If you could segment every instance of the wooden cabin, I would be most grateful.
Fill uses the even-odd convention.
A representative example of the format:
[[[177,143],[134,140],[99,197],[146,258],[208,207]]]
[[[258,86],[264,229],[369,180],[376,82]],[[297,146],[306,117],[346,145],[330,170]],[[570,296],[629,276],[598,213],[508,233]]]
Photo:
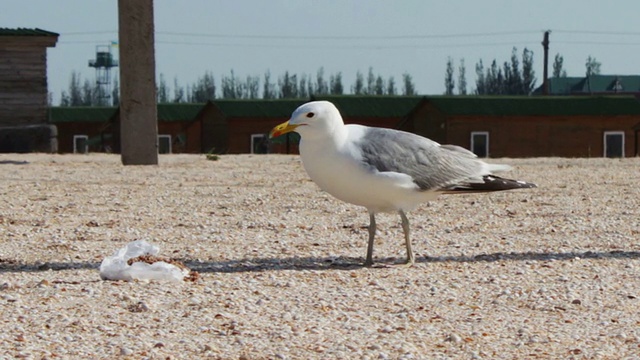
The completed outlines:
[[[454,144],[469,149],[481,157],[629,157],[638,155],[640,138],[640,102],[635,96],[435,96],[397,97],[365,96],[330,96],[314,98],[331,101],[338,107],[346,123],[399,129],[421,135],[443,144]],[[268,133],[274,126],[289,119],[291,113],[306,100],[216,100],[203,104],[158,104],[159,153],[298,153],[299,136],[295,132],[268,141]],[[52,108],[52,123],[58,127],[60,152],[80,152],[77,141],[87,141],[87,151],[119,151],[118,142],[119,137],[117,108]]]
[[[57,128],[58,153],[114,152],[114,139],[112,131],[112,125],[118,113],[118,107],[51,107],[50,112],[49,123],[53,125]]]
[[[301,99],[239,100],[213,100],[213,104],[217,109],[218,117],[213,121],[212,132],[202,136],[214,138],[215,153],[228,153],[232,154],[247,153],[298,153],[298,134],[288,134],[269,141],[268,134],[273,127],[287,120],[295,109],[306,101]]]
[[[59,34],[39,29],[16,28],[16,29],[0,28],[0,152],[21,152],[40,151],[49,152],[56,151],[55,140],[55,128],[46,125],[48,106],[47,66],[47,48],[56,46]]]
[[[638,155],[640,116],[640,101],[634,96],[492,96],[428,96],[420,108],[414,111],[414,117],[402,124],[401,128],[430,138],[441,143],[455,144],[471,150],[479,156],[484,157],[627,157]]]

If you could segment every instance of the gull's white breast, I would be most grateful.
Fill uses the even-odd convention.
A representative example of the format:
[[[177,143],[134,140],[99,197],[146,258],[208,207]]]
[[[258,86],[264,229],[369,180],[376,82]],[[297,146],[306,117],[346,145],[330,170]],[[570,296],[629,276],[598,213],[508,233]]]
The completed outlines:
[[[438,194],[428,191],[421,191],[409,175],[396,172],[380,172],[363,164],[361,153],[356,141],[364,131],[363,127],[355,125],[344,126],[348,131],[345,141],[335,143],[303,138],[300,145],[300,152],[304,167],[310,177],[320,188],[339,199],[346,202],[362,206],[373,212],[388,212],[400,210],[410,211],[421,203],[436,198]]]

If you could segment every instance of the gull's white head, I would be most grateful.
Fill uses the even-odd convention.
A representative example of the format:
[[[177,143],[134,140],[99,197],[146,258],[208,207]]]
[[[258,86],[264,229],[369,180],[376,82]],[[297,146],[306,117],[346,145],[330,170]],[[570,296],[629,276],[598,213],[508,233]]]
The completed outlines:
[[[294,131],[298,133],[303,137],[314,135],[331,135],[337,127],[344,125],[342,118],[337,108],[331,102],[325,101],[314,101],[302,105],[293,112],[289,120],[273,128],[270,134],[270,138],[276,137]]]

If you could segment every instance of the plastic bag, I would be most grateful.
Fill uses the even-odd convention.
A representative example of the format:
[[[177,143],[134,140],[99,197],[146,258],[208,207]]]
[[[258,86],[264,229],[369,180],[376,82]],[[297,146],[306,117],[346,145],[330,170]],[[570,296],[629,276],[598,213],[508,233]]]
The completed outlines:
[[[100,277],[104,280],[167,280],[171,281],[182,282],[189,273],[189,269],[182,269],[172,264],[162,261],[155,262],[151,264],[144,262],[135,262],[129,266],[128,260],[139,256],[150,255],[156,256],[159,252],[159,247],[151,244],[143,240],[137,240],[127,244],[126,246],[118,250],[111,256],[104,259],[101,264],[100,269]]]

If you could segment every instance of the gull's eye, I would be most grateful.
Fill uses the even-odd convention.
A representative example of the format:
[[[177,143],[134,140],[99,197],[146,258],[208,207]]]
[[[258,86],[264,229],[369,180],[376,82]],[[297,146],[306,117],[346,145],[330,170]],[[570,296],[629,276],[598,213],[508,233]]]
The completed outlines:
[[[315,116],[316,115],[312,112],[310,112],[306,114],[307,119],[308,118],[311,118]]]

